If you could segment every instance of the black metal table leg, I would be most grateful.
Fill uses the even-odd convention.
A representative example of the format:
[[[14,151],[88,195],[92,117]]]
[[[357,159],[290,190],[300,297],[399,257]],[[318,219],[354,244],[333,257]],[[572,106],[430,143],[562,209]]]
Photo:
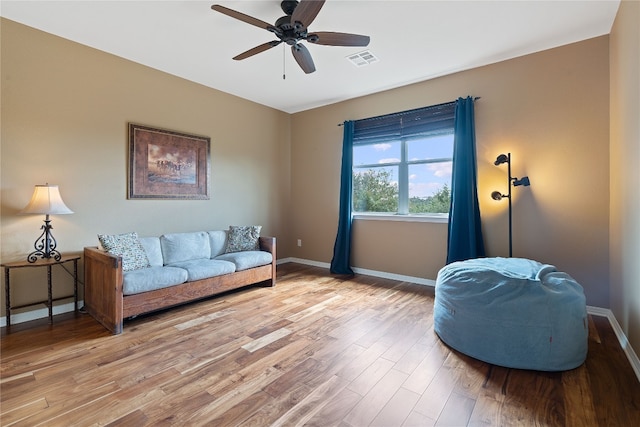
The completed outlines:
[[[52,286],[52,276],[51,272],[52,266],[48,264],[47,269],[48,293],[48,305],[49,319],[49,323],[52,324],[53,322],[53,311],[52,306],[53,308]]]
[[[5,295],[6,301],[5,299],[6,317],[6,325],[9,326],[11,325],[10,316],[11,307],[10,300],[10,270],[9,268],[5,268]]]

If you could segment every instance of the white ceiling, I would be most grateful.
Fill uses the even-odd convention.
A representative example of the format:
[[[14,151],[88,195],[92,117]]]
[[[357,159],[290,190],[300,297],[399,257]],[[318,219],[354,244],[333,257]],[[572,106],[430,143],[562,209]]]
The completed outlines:
[[[242,61],[231,60],[235,55],[275,38],[272,33],[211,10],[211,4],[219,4],[273,24],[283,14],[279,0],[244,1],[211,0],[171,1],[146,0],[142,1],[19,1],[1,0],[0,13],[3,17],[130,60],[285,112],[292,113],[504,60],[610,33],[620,0],[558,1],[525,0],[501,1],[403,1],[327,0],[317,17],[309,27],[311,31],[334,31],[370,35],[371,41],[367,48],[326,46],[307,44],[318,71],[307,75],[297,66],[288,47],[283,44]],[[355,67],[345,56],[369,49],[378,58],[379,62],[363,67]],[[287,76],[283,81],[283,66]]]

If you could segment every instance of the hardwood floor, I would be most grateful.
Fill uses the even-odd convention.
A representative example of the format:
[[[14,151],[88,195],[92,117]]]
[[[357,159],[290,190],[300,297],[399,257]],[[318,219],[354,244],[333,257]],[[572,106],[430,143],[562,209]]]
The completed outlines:
[[[256,287],[127,321],[122,335],[113,336],[87,315],[57,315],[52,326],[42,322],[14,325],[9,333],[1,331],[1,426],[96,426],[186,425],[191,426],[433,426],[640,426],[640,385],[605,317],[590,317],[589,356],[584,366],[559,374],[507,369],[483,363],[448,349],[432,330],[433,288],[366,276],[347,278],[331,276],[323,269],[295,264],[278,265],[278,282],[275,288]]]

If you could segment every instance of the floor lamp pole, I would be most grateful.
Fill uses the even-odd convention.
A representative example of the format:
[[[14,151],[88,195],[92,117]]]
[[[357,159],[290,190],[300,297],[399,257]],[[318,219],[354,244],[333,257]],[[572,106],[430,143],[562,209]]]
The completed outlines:
[[[511,175],[511,153],[508,153],[508,159],[507,163],[508,167],[508,212],[509,234],[509,257],[512,258],[512,181],[513,179]]]

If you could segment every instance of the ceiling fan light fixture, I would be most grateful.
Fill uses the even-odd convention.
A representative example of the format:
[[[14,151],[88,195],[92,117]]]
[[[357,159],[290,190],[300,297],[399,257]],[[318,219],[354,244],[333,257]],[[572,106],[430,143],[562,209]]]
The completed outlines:
[[[379,61],[379,57],[378,59],[369,49],[364,51],[349,55],[346,57],[354,66],[359,67],[366,66]]]
[[[280,6],[284,13],[288,15],[292,15],[294,11],[298,4],[298,0],[285,0],[281,2]]]

